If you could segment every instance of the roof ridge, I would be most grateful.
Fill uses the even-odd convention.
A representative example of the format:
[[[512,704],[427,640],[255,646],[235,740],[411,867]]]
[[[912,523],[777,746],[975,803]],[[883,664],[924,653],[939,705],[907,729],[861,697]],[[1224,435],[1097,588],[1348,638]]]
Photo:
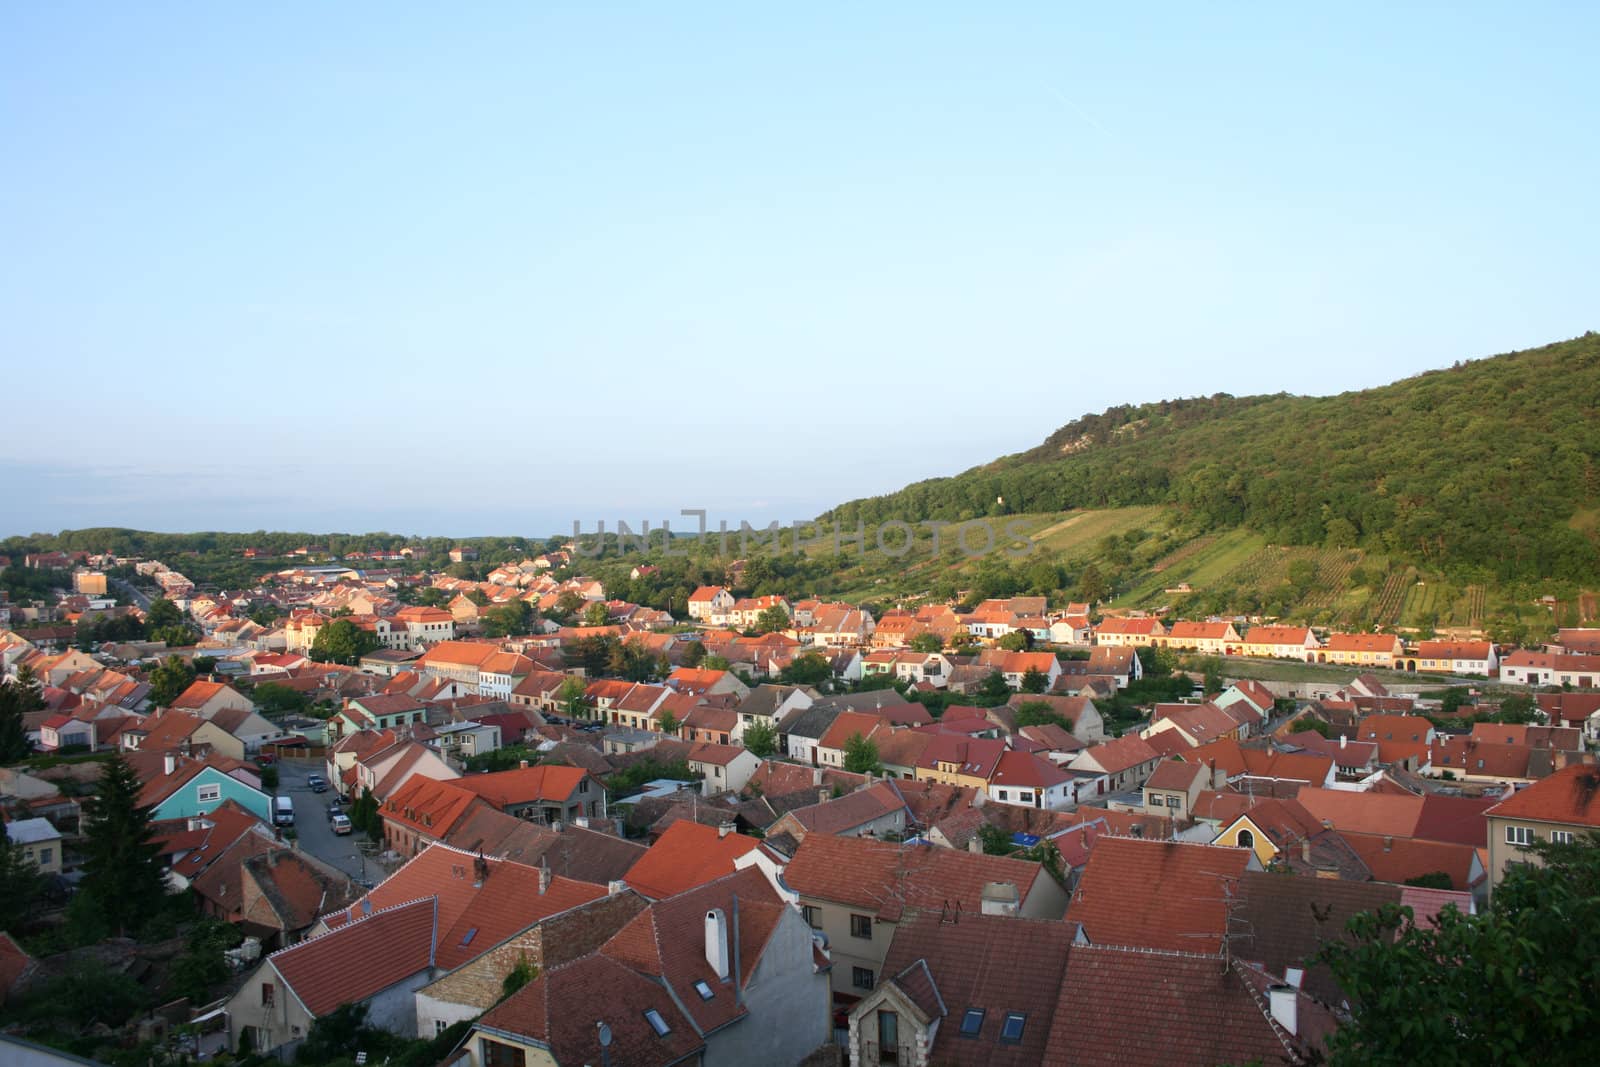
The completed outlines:
[[[432,901],[437,908],[437,893],[373,910],[339,926],[330,928],[319,934],[309,936],[294,944],[278,950],[268,955],[266,959],[273,959],[322,940],[342,930],[350,929],[362,922],[409,907]],[[331,915],[354,908],[355,903],[326,914]],[[326,917],[320,915],[318,922]]]

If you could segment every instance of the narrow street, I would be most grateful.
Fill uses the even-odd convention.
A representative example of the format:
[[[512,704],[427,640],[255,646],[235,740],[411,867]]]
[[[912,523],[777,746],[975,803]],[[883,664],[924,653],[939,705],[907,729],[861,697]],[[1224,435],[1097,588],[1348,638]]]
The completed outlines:
[[[279,794],[290,796],[294,802],[296,841],[303,851],[343,871],[364,884],[377,884],[387,875],[376,857],[380,847],[358,831],[347,835],[334,835],[329,823],[328,806],[337,796],[332,789],[320,794],[313,792],[307,784],[308,775],[324,773],[321,759],[285,760],[279,763]]]

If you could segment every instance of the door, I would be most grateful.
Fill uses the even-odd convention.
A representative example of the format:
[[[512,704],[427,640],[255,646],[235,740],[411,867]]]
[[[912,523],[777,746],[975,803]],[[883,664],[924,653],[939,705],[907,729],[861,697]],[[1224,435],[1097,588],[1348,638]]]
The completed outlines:
[[[879,1063],[886,1064],[898,1063],[898,1016],[895,1012],[881,1011],[877,1013],[878,1029]]]

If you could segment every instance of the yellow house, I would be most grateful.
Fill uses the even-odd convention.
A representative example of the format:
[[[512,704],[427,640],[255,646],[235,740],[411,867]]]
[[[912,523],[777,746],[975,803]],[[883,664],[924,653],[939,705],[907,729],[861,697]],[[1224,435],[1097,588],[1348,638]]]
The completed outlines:
[[[62,868],[61,849],[62,836],[47,819],[37,817],[17,820],[5,824],[5,835],[20,848],[25,858],[31,862],[44,874],[59,874]]]
[[[954,735],[935,735],[924,751],[916,766],[914,777],[920,781],[932,781],[960,787],[982,788],[986,787],[1006,749],[1004,742],[998,739],[970,738]]]
[[[1211,844],[1250,849],[1263,868],[1268,866],[1286,850],[1297,846],[1324,832],[1325,828],[1305,807],[1294,801],[1268,799],[1262,801],[1224,827]]]

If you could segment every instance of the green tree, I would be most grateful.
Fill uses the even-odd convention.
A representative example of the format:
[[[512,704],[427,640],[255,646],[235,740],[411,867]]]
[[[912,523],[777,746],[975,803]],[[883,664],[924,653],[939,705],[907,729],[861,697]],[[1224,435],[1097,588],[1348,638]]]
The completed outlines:
[[[1522,724],[1532,723],[1537,719],[1536,705],[1533,695],[1525,693],[1510,693],[1501,698],[1499,711],[1492,717],[1496,723]]]
[[[693,669],[700,666],[707,654],[704,644],[697,640],[688,643],[684,650],[681,660],[683,666]]]
[[[995,706],[1006,703],[1011,698],[1011,691],[1005,680],[1004,676],[998,671],[992,671],[980,684],[976,693],[978,706]]]
[[[1445,690],[1440,699],[1441,712],[1446,715],[1452,714],[1468,702],[1470,695],[1466,687],[1450,687]]]
[[[846,771],[861,774],[877,773],[881,768],[879,753],[876,743],[858,732],[853,734],[846,740],[843,766]]]
[[[116,755],[102,765],[102,775],[94,795],[83,802],[82,843],[84,877],[80,892],[90,900],[111,928],[123,935],[160,908],[165,896],[164,878],[151,827],[152,808],[138,803],[142,785],[132,768],[121,757]]]
[[[26,758],[32,750],[27,737],[25,722],[25,713],[32,710],[32,692],[17,682],[0,679],[0,764],[10,764]]]
[[[1000,638],[997,642],[998,647],[1010,651],[1024,651],[1032,648],[1033,640],[1031,632],[1024,630],[1013,630]]]
[[[930,632],[923,632],[912,637],[909,643],[910,650],[921,653],[936,653],[942,651],[943,643],[937,634]]]
[[[209,1001],[213,990],[227,982],[232,972],[224,953],[238,945],[242,938],[238,928],[218,920],[206,919],[188,933],[186,950],[174,963],[170,976],[172,991],[198,1004]]]
[[[588,604],[583,610],[582,619],[583,626],[598,627],[606,626],[610,620],[606,605],[602,602],[596,601]]]
[[[319,629],[311,647],[311,658],[320,662],[329,662],[345,665],[355,665],[361,657],[378,648],[378,639],[374,633],[358,628],[349,618],[340,618],[327,623]]]
[[[159,597],[151,602],[149,609],[145,612],[145,621],[147,628],[151,631],[163,628],[181,625],[184,621],[183,613],[173,601],[164,597]]]
[[[788,629],[790,622],[788,614],[781,605],[774,605],[761,611],[756,618],[755,628],[758,633],[780,632]]]
[[[274,718],[279,718],[286,715],[303,713],[310,703],[309,697],[304,693],[280,683],[264,682],[255,686],[251,694],[251,699],[264,715]]]
[[[755,756],[765,759],[774,755],[777,749],[778,733],[776,726],[768,720],[757,720],[746,727],[742,737],[744,747]]]
[[[1392,904],[1351,919],[1346,938],[1327,942],[1318,957],[1327,963],[1351,1007],[1352,1018],[1330,1038],[1331,1062],[1336,1065],[1560,1063],[1587,1062],[1582,1040],[1600,1030],[1600,1001],[1592,995],[1600,975],[1600,834],[1568,844],[1537,843],[1528,850],[1535,862],[1510,864],[1488,907],[1469,916],[1448,905],[1432,924],[1412,924],[1411,909]],[[1575,781],[1581,805],[1588,806],[1600,791],[1600,771],[1591,771]]]
[[[1079,576],[1076,588],[1077,599],[1087,602],[1092,605],[1105,598],[1109,591],[1108,583],[1097,566],[1091,562],[1084,569]]]
[[[168,707],[192,684],[196,677],[194,669],[180,657],[174,655],[169,657],[150,671],[149,679],[151,701],[159,707]]]
[[[492,607],[483,612],[480,618],[484,635],[491,637],[522,636],[530,631],[533,617],[532,607],[525,601],[513,600],[506,603]]]
[[[583,703],[587,687],[583,678],[574,675],[566,678],[557,690],[556,701],[564,710],[567,716],[574,718],[587,715],[587,709]]]
[[[1042,701],[1025,701],[1017,707],[1016,722],[1019,729],[1030,726],[1052,724],[1061,726],[1070,731],[1073,722],[1056,712],[1050,703]]]
[[[681,726],[680,720],[669,710],[663,710],[658,717],[658,728],[661,733],[670,736],[676,736]]]
[[[0,832],[0,931],[18,932],[31,917],[44,888],[44,879],[35,864],[28,858],[22,846]]]
[[[832,669],[827,659],[817,652],[806,652],[796,657],[781,669],[779,677],[782,684],[805,686],[819,688],[826,684],[832,676]]]
[[[1045,692],[1049,684],[1048,677],[1036,668],[1029,667],[1024,673],[1020,683],[1020,688],[1022,692],[1033,694],[1040,694]]]

